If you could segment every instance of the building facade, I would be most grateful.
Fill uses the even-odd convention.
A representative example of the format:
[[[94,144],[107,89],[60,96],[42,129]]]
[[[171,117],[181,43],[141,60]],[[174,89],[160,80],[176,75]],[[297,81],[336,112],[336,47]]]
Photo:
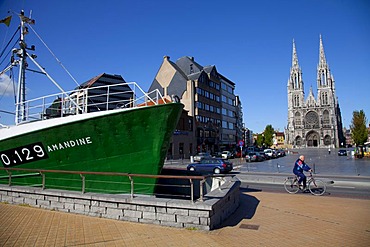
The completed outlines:
[[[288,94],[288,123],[285,132],[286,144],[295,148],[306,147],[318,147],[320,148],[339,147],[340,143],[344,142],[341,114],[337,97],[335,91],[335,84],[334,77],[330,71],[328,63],[326,61],[322,39],[320,35],[319,62],[317,69],[317,97],[316,99],[311,86],[307,99],[305,98],[304,85],[302,75],[302,71],[299,65],[295,43],[293,39],[292,65],[290,69],[290,76],[288,80],[287,90]]]
[[[185,158],[198,152],[207,152],[211,153],[216,152],[234,147],[238,138],[237,134],[242,132],[237,130],[237,115],[236,111],[234,90],[235,84],[217,71],[216,66],[203,66],[197,63],[193,57],[186,56],[179,58],[176,62],[172,62],[168,56],[164,56],[163,61],[148,91],[157,89],[165,96],[177,95],[191,119],[193,138],[186,139],[187,143],[176,143],[183,140],[175,140],[173,137],[172,146],[173,150],[169,150],[175,157],[177,154],[177,146],[183,145],[183,151]],[[241,101],[239,106],[241,110]]]
[[[242,103],[240,98],[237,94],[235,97],[235,109],[236,117],[235,115],[236,121],[236,140],[234,140],[238,143],[241,139],[246,145],[245,129],[246,131],[245,126],[243,120],[243,114]]]

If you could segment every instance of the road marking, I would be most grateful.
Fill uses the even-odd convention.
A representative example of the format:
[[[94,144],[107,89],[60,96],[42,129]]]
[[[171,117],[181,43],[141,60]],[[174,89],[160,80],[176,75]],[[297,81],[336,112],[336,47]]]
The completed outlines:
[[[357,187],[345,186],[332,186],[338,188],[343,188],[354,189]]]

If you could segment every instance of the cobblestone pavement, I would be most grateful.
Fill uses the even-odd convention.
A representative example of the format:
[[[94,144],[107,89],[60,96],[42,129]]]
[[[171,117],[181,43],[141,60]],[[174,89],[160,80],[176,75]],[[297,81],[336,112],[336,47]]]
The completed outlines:
[[[0,246],[285,246],[369,246],[370,240],[370,200],[351,199],[328,196],[317,197],[307,193],[293,195],[277,193],[257,192],[242,192],[240,208],[220,228],[209,232],[192,229],[182,229],[128,222],[78,215],[23,206],[0,203]]]

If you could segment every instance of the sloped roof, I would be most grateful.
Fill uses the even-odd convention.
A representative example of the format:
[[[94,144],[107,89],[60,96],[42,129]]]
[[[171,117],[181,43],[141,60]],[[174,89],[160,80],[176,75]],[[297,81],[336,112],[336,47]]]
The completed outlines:
[[[185,56],[180,58],[176,61],[176,65],[187,75],[198,72],[202,70],[203,70],[203,66],[202,66],[196,62],[195,62],[193,57],[192,57]]]
[[[215,66],[213,65],[209,65],[211,66],[207,66],[203,67],[203,70],[208,74],[210,74],[211,73],[214,68],[215,70]]]
[[[81,84],[78,88],[86,88],[90,87],[105,74],[103,73],[99,75],[94,77],[87,81]]]
[[[190,80],[197,80],[200,76],[202,73],[202,71],[199,71],[201,72],[197,72],[189,75],[186,77]]]
[[[108,78],[110,79],[121,80],[123,84],[125,81],[122,77],[121,75],[114,75],[103,73],[99,75],[94,77],[87,81],[81,84],[78,88],[87,88],[91,87],[98,81],[103,78]]]

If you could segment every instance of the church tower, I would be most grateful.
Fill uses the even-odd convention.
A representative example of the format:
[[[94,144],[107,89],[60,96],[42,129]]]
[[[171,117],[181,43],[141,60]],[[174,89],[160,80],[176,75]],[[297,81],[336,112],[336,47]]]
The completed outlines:
[[[321,34],[320,36],[319,61],[317,68],[317,100],[315,97],[311,86],[307,100],[305,99],[302,75],[302,71],[298,64],[298,58],[294,39],[293,42],[293,47],[292,66],[290,70],[290,76],[288,80],[288,124],[285,133],[286,144],[295,147],[339,147],[339,144],[342,140],[342,126],[339,106],[335,91],[335,86],[334,77],[331,73],[326,59]]]
[[[299,67],[297,51],[296,50],[295,42],[293,39],[292,65],[290,71],[290,76],[288,80],[288,86],[287,84],[288,92],[288,130],[292,130],[291,131],[288,136],[289,137],[294,135],[294,127],[295,125],[298,129],[301,124],[301,117],[300,112],[296,110],[299,109],[303,106],[305,97],[304,92],[304,85],[302,77],[302,71],[300,67]]]

